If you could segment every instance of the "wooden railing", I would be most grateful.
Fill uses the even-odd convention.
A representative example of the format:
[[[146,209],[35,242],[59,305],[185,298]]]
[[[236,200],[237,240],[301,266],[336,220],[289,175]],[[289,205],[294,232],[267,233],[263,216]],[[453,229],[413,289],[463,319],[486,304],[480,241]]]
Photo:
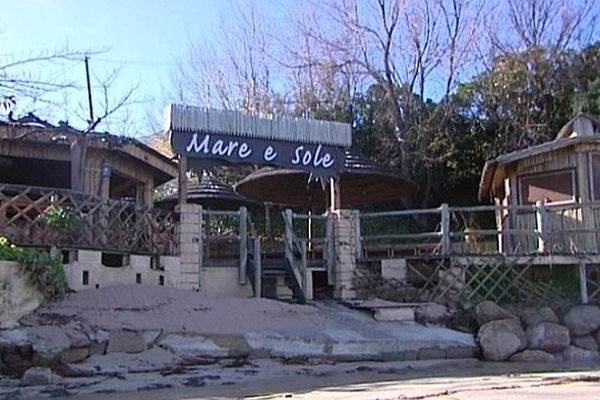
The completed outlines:
[[[437,208],[368,213],[360,213],[357,222],[357,258],[364,258],[394,256],[402,256],[489,255],[596,255],[600,253],[600,203],[570,204],[555,205],[539,202],[534,205],[508,207],[498,206],[450,207],[446,203]]]
[[[175,227],[175,222],[172,214],[162,210],[141,207],[132,202],[113,200],[69,190],[6,184],[0,184],[0,235],[5,236],[15,244],[24,246],[47,247],[57,246],[63,249],[91,249],[112,252],[158,255],[173,255],[177,254]],[[48,215],[59,210],[71,217],[68,223],[61,225],[60,217],[52,222]]]

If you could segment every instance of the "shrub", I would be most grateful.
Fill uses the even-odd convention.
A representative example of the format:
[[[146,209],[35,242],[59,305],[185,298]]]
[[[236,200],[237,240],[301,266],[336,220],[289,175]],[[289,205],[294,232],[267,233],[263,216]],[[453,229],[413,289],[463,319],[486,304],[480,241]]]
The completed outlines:
[[[52,205],[45,210],[39,217],[45,223],[50,227],[63,234],[68,234],[76,232],[83,222],[83,217],[80,212],[77,211],[70,207],[66,206]]]
[[[64,297],[67,286],[65,271],[60,258],[55,258],[46,253],[33,250],[20,248],[10,243],[8,239],[0,236],[0,260],[14,261],[22,265],[26,272],[29,281],[49,299],[55,299]]]

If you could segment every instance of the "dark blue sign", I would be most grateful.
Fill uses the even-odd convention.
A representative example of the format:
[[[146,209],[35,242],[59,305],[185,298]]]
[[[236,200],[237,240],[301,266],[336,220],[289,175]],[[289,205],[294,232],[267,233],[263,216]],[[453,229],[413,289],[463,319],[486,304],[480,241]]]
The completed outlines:
[[[176,153],[184,156],[234,164],[245,164],[264,165],[308,171],[317,176],[326,177],[338,176],[340,169],[343,165],[344,153],[342,148],[334,146],[318,144],[297,143],[289,141],[255,138],[243,136],[229,135],[218,133],[173,131],[171,137],[171,145]]]

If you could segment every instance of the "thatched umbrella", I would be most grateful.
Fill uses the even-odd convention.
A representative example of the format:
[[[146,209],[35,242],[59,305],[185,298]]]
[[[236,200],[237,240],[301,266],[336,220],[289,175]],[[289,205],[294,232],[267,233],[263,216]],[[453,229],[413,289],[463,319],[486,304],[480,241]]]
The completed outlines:
[[[340,195],[342,208],[363,208],[378,204],[389,203],[416,192],[417,186],[412,182],[403,178],[393,171],[356,152],[346,151],[344,167],[340,174]],[[247,176],[236,185],[236,191],[250,199],[286,206],[320,207],[326,207],[327,203],[329,190],[317,179],[310,179],[307,172],[286,169],[264,168]]]
[[[204,175],[199,182],[189,182],[187,192],[187,203],[201,204],[205,208],[216,210],[236,210],[243,206],[248,207],[258,207],[262,205],[259,202],[245,198],[244,196],[236,192],[231,186],[227,185],[216,178],[208,175]],[[178,191],[154,202],[155,206],[160,208],[173,209],[179,203]]]

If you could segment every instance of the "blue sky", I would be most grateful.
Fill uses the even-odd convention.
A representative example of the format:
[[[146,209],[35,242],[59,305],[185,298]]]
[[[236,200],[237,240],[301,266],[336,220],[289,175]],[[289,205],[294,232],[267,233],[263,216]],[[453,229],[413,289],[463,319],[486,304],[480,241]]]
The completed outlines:
[[[162,111],[162,104],[156,104],[161,96],[162,88],[169,84],[170,70],[176,65],[190,38],[210,36],[230,5],[228,1],[210,0],[180,0],[174,1],[156,0],[19,0],[3,2],[0,18],[0,52],[4,55],[11,54],[17,57],[26,57],[41,51],[50,51],[68,46],[72,50],[107,50],[101,54],[91,56],[91,68],[94,75],[103,76],[115,68],[121,68],[120,73],[112,91],[117,96],[139,83],[139,87],[135,92],[137,100],[144,102],[135,111],[137,119],[144,108],[153,110],[160,115]],[[64,76],[75,81],[83,87],[85,83],[84,63],[73,63],[66,67],[57,67],[52,76]],[[75,99],[73,94],[66,100],[64,108],[74,109],[85,102],[85,90],[80,90],[82,97]],[[69,122],[82,124],[71,116]],[[57,120],[68,115],[56,115]],[[17,109],[22,113],[28,110]]]

